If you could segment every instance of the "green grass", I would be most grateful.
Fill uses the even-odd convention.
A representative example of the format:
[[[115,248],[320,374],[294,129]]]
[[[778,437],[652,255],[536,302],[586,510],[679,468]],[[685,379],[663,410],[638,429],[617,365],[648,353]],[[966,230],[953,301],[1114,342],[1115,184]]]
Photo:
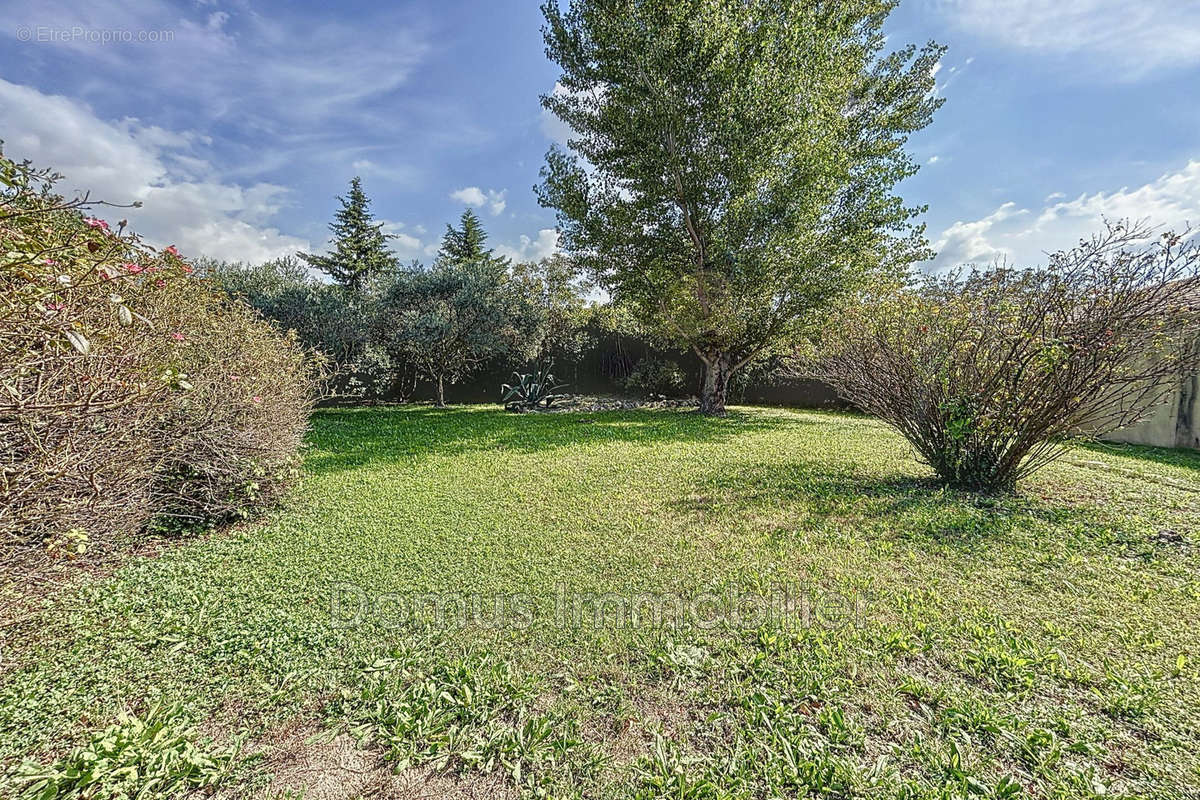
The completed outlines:
[[[93,765],[92,787],[117,786],[109,771],[134,759],[157,796],[220,778],[233,794],[270,789],[272,731],[298,719],[349,733],[401,766],[466,776],[489,773],[532,796],[701,798],[797,796],[964,797],[1183,797],[1200,785],[1200,574],[1196,534],[1200,513],[1200,455],[1142,448],[1082,447],[1023,484],[1018,497],[995,500],[939,490],[903,441],[875,420],[842,414],[740,408],[724,421],[671,411],[512,416],[490,408],[335,410],[316,415],[303,486],[274,518],[131,560],[109,577],[82,578],[4,634],[0,679],[0,748],[11,794],[38,784],[25,778]],[[151,742],[122,733],[105,763],[87,760],[111,725],[122,731],[162,708],[172,708],[170,735]]]

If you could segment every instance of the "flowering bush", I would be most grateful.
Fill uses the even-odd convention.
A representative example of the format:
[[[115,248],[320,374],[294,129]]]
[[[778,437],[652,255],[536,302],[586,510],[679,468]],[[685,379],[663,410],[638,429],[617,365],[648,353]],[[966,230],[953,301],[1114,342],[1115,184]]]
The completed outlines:
[[[85,200],[67,201],[51,192],[56,176],[0,157],[0,542],[7,557],[36,543],[43,553],[76,555],[142,529],[156,513],[174,514],[187,489],[165,477],[179,469],[178,448],[225,439],[225,451],[255,463],[223,466],[224,484],[209,476],[207,485],[225,500],[245,490],[248,476],[266,470],[254,494],[266,500],[273,496],[282,459],[278,449],[251,448],[238,434],[239,426],[263,427],[267,418],[282,420],[268,431],[293,454],[303,427],[311,384],[304,352],[247,309],[228,302],[221,293],[196,280],[174,246],[158,252],[118,225],[80,213]],[[226,515],[229,503],[192,502],[195,515]],[[232,382],[214,366],[223,360],[248,379]]]
[[[1002,491],[1061,454],[1064,438],[1105,432],[1137,422],[1172,391],[1181,372],[1200,369],[1196,340],[1200,335],[1200,242],[1171,232],[1153,240],[1141,226],[1111,225],[1105,233],[1052,256],[1046,269],[1020,271],[1000,268],[928,279],[919,287],[880,292],[842,310],[820,346],[811,372],[832,384],[844,398],[896,427],[947,484],[974,490]]]

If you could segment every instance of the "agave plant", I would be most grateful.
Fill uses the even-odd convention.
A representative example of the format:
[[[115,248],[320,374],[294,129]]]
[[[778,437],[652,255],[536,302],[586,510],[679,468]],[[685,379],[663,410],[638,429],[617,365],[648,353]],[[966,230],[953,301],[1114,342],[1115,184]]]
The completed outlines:
[[[513,373],[514,383],[501,385],[502,401],[507,411],[533,410],[539,407],[548,408],[556,401],[563,399],[566,395],[558,392],[568,384],[560,384],[551,372],[552,360],[548,360],[543,364],[538,364],[532,374]]]

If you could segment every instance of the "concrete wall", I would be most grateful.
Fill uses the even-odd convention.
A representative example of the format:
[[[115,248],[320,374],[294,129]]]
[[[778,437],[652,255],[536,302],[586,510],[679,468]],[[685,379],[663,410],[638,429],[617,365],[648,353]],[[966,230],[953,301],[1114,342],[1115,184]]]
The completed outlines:
[[[1111,433],[1103,437],[1107,440],[1148,445],[1200,449],[1200,375],[1192,374],[1181,377],[1176,383],[1165,404],[1158,406],[1140,423]]]

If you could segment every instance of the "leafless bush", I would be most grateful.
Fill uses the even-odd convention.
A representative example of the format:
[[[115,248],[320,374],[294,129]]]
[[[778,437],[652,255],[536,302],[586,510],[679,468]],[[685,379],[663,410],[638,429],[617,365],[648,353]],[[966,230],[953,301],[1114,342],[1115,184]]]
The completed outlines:
[[[1015,270],[1001,267],[938,278],[896,291],[881,291],[840,312],[819,346],[809,371],[832,384],[845,399],[896,427],[949,485],[975,490],[1002,491],[1059,456],[1068,437],[1103,433],[1137,422],[1172,392],[1182,371],[1200,368],[1195,342],[1200,334],[1200,245],[1187,234],[1166,233],[1156,238],[1143,225],[1109,224],[1104,232],[1052,257],[1045,269]]]
[[[152,471],[153,453],[147,434],[152,409],[171,391],[149,368],[157,345],[144,331],[148,324],[139,309],[146,294],[158,288],[137,277],[148,268],[162,269],[162,259],[122,231],[110,232],[101,221],[84,219],[77,210],[83,200],[67,201],[48,192],[54,176],[0,157],[0,499],[0,544],[8,554],[13,545],[42,544],[51,552],[73,553],[106,540],[108,532],[137,530],[150,515],[148,474]],[[133,273],[121,265],[138,264]]]

